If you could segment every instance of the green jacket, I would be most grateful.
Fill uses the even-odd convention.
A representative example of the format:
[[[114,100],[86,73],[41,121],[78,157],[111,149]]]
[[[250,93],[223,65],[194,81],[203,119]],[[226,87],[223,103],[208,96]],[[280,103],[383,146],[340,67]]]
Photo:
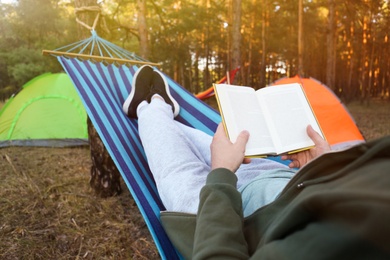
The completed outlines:
[[[390,136],[355,147],[343,152],[325,154],[302,168],[285,188],[280,197],[272,203],[259,209],[252,215],[244,219],[242,215],[241,197],[236,188],[237,177],[226,169],[216,169],[209,174],[207,183],[201,191],[198,215],[169,212],[161,212],[161,221],[171,240],[181,254],[187,259],[324,259],[390,259]]]

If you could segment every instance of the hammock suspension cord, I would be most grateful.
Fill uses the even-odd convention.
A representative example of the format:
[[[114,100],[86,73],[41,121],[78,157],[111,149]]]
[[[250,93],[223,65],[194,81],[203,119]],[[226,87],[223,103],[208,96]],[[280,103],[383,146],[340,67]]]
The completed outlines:
[[[97,12],[97,13],[92,26],[90,26],[78,19],[76,14],[76,21],[82,26],[90,30],[92,35],[88,38],[53,50],[44,50],[41,52],[45,55],[62,56],[67,57],[78,58],[82,60],[89,60],[97,62],[103,62],[107,64],[127,65],[140,64],[140,65],[147,64],[154,66],[158,66],[161,64],[151,62],[138,56],[134,53],[120,47],[98,36],[98,35],[95,29],[99,20],[101,12],[101,8],[98,6],[90,6],[86,7],[84,6],[75,9],[75,13],[86,12]]]

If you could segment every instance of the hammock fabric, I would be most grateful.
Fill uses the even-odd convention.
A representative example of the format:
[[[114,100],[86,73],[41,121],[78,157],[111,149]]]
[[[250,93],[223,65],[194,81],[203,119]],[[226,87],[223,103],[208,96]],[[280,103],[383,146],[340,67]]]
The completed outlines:
[[[138,133],[138,120],[130,119],[122,112],[122,105],[130,92],[133,76],[138,67],[127,64],[145,64],[156,65],[145,60],[132,53],[113,44],[98,36],[94,30],[92,36],[85,40],[68,45],[52,51],[43,50],[43,54],[55,55],[71,79],[95,128],[111,157],[115,163],[134,199],[150,231],[162,259],[182,259],[170,241],[163,228],[160,221],[160,211],[165,210],[158,194],[154,180],[149,168]],[[176,118],[179,122],[200,130],[212,136],[221,120],[218,112],[168,77],[167,78],[172,96],[177,100],[180,106],[180,113]],[[283,163],[278,156],[270,159]]]
[[[131,88],[131,84],[134,73],[137,69],[136,65],[131,67],[124,66],[106,65],[89,61],[83,61],[73,58],[67,58],[59,56],[57,58],[72,80],[82,100],[87,112],[109,153],[115,163],[139,208],[145,220],[161,256],[164,259],[179,259],[180,257],[168,238],[159,220],[160,211],[165,210],[160,199],[139,138],[137,120],[127,118],[123,112],[121,107]],[[181,109],[177,120],[185,124],[201,130],[212,135],[221,119],[217,112],[173,81],[167,77],[173,97],[179,102]]]

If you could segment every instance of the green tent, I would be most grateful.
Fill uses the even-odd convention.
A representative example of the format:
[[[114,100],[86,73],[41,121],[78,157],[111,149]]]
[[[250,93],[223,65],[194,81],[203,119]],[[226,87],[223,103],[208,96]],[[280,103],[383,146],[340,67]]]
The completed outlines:
[[[88,144],[87,122],[87,115],[82,103],[70,79],[67,74],[61,73],[54,74],[46,73],[35,78],[24,85],[22,90],[16,95],[10,98],[0,111],[0,147],[11,146],[46,146],[59,147],[80,145],[84,145]]]

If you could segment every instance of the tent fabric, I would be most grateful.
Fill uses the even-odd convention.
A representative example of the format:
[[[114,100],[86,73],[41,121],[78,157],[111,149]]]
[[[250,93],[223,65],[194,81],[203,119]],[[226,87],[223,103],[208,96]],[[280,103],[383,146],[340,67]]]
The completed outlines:
[[[41,146],[60,147],[82,145],[88,145],[87,118],[86,112],[78,95],[74,88],[69,76],[64,73],[50,74],[52,73],[46,73],[35,78],[26,83],[18,94],[8,100],[8,101],[0,112],[0,147],[13,146]]]
[[[288,78],[288,77],[278,80],[271,85],[275,86],[283,84],[296,83],[301,84],[310,103],[317,119],[328,143],[334,147],[343,148],[344,144],[349,145],[361,142],[364,142],[364,138],[351,115],[338,97],[334,94],[332,90],[317,80],[312,78],[303,78],[297,75],[297,76]]]

